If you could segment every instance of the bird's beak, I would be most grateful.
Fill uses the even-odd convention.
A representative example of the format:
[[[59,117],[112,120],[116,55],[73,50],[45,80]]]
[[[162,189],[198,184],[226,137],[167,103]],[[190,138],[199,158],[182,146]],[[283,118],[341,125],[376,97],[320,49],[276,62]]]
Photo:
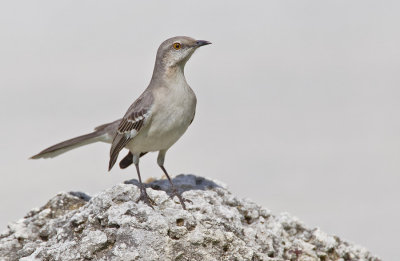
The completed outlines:
[[[211,42],[203,40],[197,40],[196,43],[196,47],[201,47],[202,46],[211,44]]]

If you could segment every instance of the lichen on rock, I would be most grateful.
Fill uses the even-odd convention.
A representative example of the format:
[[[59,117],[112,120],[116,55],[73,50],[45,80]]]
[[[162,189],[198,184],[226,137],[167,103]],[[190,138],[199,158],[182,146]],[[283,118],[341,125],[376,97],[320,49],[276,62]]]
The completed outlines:
[[[60,193],[53,198],[42,208],[32,210],[22,219],[9,225],[7,230],[0,234],[0,260],[160,260],[323,260],[363,260],[378,261],[379,259],[362,247],[346,242],[335,236],[330,236],[318,229],[310,229],[289,214],[272,215],[269,211],[246,199],[240,199],[227,190],[226,186],[218,182],[192,175],[179,175],[173,181],[188,201],[187,210],[183,210],[177,198],[170,199],[171,191],[167,180],[156,180],[146,185],[148,194],[156,203],[154,209],[141,202],[135,203],[140,195],[136,179],[112,187],[92,197],[80,192]]]

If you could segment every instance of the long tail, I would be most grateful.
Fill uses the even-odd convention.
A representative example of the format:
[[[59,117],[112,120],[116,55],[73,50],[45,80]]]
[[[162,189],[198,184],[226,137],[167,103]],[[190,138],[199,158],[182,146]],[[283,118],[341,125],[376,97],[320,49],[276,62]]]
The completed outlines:
[[[85,135],[79,136],[75,138],[70,139],[54,145],[50,147],[31,157],[31,159],[48,158],[52,158],[73,149],[86,145],[102,140],[99,137],[105,134],[103,133],[93,132]]]
[[[113,122],[102,125],[96,128],[94,132],[73,138],[54,145],[50,147],[31,157],[31,159],[48,158],[52,158],[71,150],[76,148],[96,142],[100,141],[105,142],[111,142],[116,129],[120,121],[118,120]]]

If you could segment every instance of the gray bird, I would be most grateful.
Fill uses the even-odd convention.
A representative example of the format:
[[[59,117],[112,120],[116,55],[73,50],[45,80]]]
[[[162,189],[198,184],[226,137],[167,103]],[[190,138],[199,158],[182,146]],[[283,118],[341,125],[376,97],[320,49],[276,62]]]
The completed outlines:
[[[194,119],[196,104],[196,98],[195,94],[185,79],[184,70],[185,65],[197,48],[210,44],[210,42],[183,36],[168,39],[162,43],[158,49],[153,74],[149,85],[136,101],[131,105],[122,119],[96,127],[94,132],[62,142],[50,147],[31,157],[32,159],[45,158],[51,158],[78,147],[100,141],[102,142],[111,143],[109,166],[109,172],[115,163],[121,150],[126,147],[130,152],[120,161],[120,167],[125,168],[132,164],[135,164],[140,186],[141,195],[139,199],[143,201],[151,207],[153,202],[148,196],[142,182],[139,167],[139,158],[149,152],[159,151],[157,162],[170,182],[172,190],[172,195],[178,197],[183,208],[186,210],[184,200],[174,185],[164,166],[165,155],[168,150],[185,132]]]

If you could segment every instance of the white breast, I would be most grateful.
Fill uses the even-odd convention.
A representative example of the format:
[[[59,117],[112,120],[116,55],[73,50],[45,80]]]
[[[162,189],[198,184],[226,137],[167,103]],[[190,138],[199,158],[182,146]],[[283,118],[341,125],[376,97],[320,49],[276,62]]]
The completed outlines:
[[[196,106],[196,97],[193,91],[185,81],[183,84],[177,84],[173,85],[173,88],[160,88],[156,91],[154,93],[155,104],[152,110],[152,115],[149,124],[139,132],[139,134],[126,146],[134,153],[153,151],[165,150],[171,147],[185,132],[193,119]]]

